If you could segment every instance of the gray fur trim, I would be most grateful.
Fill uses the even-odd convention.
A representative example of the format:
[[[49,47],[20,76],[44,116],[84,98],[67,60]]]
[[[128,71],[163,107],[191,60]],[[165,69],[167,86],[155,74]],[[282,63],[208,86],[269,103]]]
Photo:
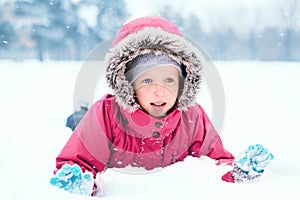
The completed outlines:
[[[129,35],[108,51],[105,58],[104,63],[107,68],[106,75],[108,86],[112,89],[117,101],[122,107],[130,112],[133,112],[140,107],[136,101],[134,95],[134,90],[131,84],[126,79],[124,74],[127,62],[139,55],[148,53],[151,51],[160,54],[163,52],[167,53],[178,62],[186,66],[186,77],[184,83],[184,87],[180,96],[178,99],[178,109],[182,110],[186,110],[188,106],[194,105],[196,94],[200,88],[201,78],[201,71],[207,62],[201,51],[183,37],[178,35],[169,33],[161,29],[148,27]]]
[[[242,170],[235,164],[234,163],[234,167],[232,171],[232,177],[234,178],[235,182],[236,183],[240,183],[253,182],[259,180],[260,176],[261,178],[262,172],[255,174],[251,174],[247,173]]]

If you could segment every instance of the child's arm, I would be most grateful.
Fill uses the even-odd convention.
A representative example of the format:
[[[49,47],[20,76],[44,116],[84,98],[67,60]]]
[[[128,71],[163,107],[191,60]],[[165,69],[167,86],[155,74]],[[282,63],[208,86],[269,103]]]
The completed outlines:
[[[250,146],[244,151],[235,159],[233,155],[224,148],[220,137],[216,131],[205,113],[199,105],[201,115],[199,129],[192,145],[191,148],[193,152],[199,152],[199,156],[204,155],[216,160],[218,165],[222,164],[226,164],[233,165],[233,169],[225,174],[222,178],[223,181],[231,182],[236,183],[244,182],[248,182],[256,180],[262,175],[267,165],[272,161],[274,156],[265,148],[259,144]]]
[[[94,176],[95,176],[97,172],[102,172],[105,168],[106,163],[108,159],[109,153],[108,147],[104,144],[105,142],[95,140],[95,143],[99,143],[99,151],[102,151],[101,158],[100,157],[96,158],[96,152],[87,145],[91,145],[81,139],[78,133],[75,131],[70,138],[62,150],[59,154],[56,159],[56,169],[60,169],[63,165],[68,164],[70,165],[77,164],[81,167],[83,171],[87,171],[92,172]],[[104,147],[106,146],[107,148]]]
[[[56,169],[54,179],[54,183],[61,184],[61,183],[57,178],[59,172],[59,177],[63,177],[63,174],[70,174],[64,169],[73,169],[73,166],[79,166],[74,169],[81,169],[81,174],[89,173],[92,175],[93,181],[97,173],[103,171],[105,168],[110,155],[109,144],[111,140],[109,124],[109,119],[107,111],[103,102],[99,101],[91,107],[75,130],[70,138],[56,159]],[[78,183],[77,179],[81,179],[77,177],[86,177],[82,175],[83,176],[71,176],[74,177],[66,180],[70,181],[74,181]],[[73,189],[66,189],[69,191],[74,193]],[[64,181],[64,178],[61,179]],[[55,185],[59,187],[59,185]]]
[[[88,111],[73,133],[56,159],[56,166],[58,170],[66,163],[71,165],[76,163],[82,168],[91,172],[95,175],[96,173],[104,170],[110,155],[110,151],[109,147],[111,142],[111,133],[108,110],[106,110],[105,105],[103,101],[99,101],[92,106]]]
[[[195,155],[198,156],[207,156],[215,160],[217,160],[217,164],[232,164],[234,157],[231,153],[224,148],[222,141],[219,135],[203,109],[199,104],[197,110],[199,114],[198,124],[198,128],[195,136],[194,136],[192,144],[190,148],[192,152],[199,152]]]

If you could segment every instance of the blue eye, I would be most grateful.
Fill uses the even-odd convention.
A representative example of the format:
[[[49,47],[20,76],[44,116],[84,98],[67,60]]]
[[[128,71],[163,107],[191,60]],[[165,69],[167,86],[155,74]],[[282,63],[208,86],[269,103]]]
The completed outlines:
[[[148,79],[144,79],[143,82],[147,84],[151,83],[153,81],[151,79],[147,78]]]
[[[165,81],[166,83],[170,83],[174,82],[174,79],[172,78],[166,78]]]

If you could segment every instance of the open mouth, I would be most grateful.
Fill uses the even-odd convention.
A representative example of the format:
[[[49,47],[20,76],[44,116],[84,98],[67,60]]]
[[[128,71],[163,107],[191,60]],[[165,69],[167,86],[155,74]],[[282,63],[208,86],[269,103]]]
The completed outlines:
[[[167,104],[167,102],[162,102],[158,101],[160,102],[151,102],[150,104],[152,108],[152,111],[155,112],[151,114],[154,116],[158,116],[157,114],[160,113],[159,115],[160,118],[161,112],[164,112],[165,108],[165,107]],[[150,110],[149,112],[151,112]]]
[[[166,102],[159,103],[155,103],[153,102],[149,104],[152,104],[150,105],[157,107],[161,107],[166,105]]]

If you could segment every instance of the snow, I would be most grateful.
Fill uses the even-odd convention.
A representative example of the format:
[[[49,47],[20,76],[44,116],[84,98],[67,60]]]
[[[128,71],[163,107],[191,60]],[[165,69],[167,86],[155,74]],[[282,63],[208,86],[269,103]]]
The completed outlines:
[[[285,62],[215,62],[224,86],[226,98],[226,116],[224,126],[221,133],[225,147],[235,155],[251,144],[261,143],[269,149],[275,156],[274,161],[270,164],[259,182],[248,184],[232,184],[221,181],[221,176],[229,170],[229,166],[215,166],[213,161],[207,158],[198,159],[189,157],[184,161],[163,169],[158,169],[152,172],[135,174],[122,170],[109,169],[101,176],[105,186],[106,195],[101,198],[110,200],[131,199],[199,199],[203,198],[216,199],[274,199],[300,196],[299,185],[300,175],[298,166],[300,159],[298,153],[300,122],[299,124],[300,102],[299,86],[300,82],[300,72],[299,63]],[[72,132],[65,125],[66,118],[73,110],[73,92],[76,79],[82,63],[78,62],[58,62],[50,61],[42,63],[35,61],[12,62],[0,60],[1,122],[0,130],[1,134],[0,147],[1,164],[0,169],[2,173],[0,180],[0,198],[4,200],[20,199],[25,200],[52,199],[94,199],[93,197],[74,195],[50,186],[49,181],[55,165],[55,158]],[[211,110],[206,94],[198,100],[207,110]]]

